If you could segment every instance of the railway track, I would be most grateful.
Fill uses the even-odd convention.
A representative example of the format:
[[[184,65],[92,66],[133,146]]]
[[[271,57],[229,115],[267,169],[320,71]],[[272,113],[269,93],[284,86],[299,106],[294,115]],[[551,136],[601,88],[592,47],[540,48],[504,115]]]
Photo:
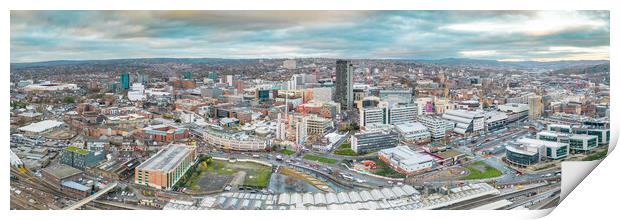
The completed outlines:
[[[133,210],[128,208],[113,204],[113,203],[104,202],[104,201],[93,200],[93,201],[85,205],[86,206],[91,206],[95,207],[99,209],[106,210]]]
[[[460,203],[444,207],[438,209],[457,210],[467,210],[497,201],[504,199],[507,199],[529,194],[529,193],[538,192],[541,190],[555,187],[559,187],[559,184],[554,184],[548,185],[539,186],[519,191],[511,192],[503,195],[487,196],[472,200],[467,201]]]

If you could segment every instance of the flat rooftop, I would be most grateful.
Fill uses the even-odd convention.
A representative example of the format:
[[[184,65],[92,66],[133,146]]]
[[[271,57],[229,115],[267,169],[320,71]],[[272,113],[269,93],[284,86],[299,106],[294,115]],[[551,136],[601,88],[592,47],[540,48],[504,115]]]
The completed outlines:
[[[385,154],[389,156],[391,160],[394,160],[406,165],[411,166],[417,164],[424,163],[429,161],[433,161],[434,159],[433,157],[427,154],[419,153],[412,150],[409,147],[401,145],[393,148],[385,149],[378,152]]]
[[[516,141],[521,144],[537,145],[541,145],[547,147],[554,148],[563,147],[561,146],[566,146],[569,144],[552,141],[548,141],[536,139],[526,138],[522,138]]]
[[[42,132],[55,127],[59,126],[63,124],[63,122],[52,120],[46,120],[34,123],[33,123],[23,127],[20,127],[19,130],[27,132],[32,132],[37,133]]]
[[[429,130],[421,123],[417,122],[406,122],[408,123],[404,123],[395,125],[396,128],[402,132],[407,133],[419,131]]]
[[[42,171],[50,174],[55,177],[59,179],[63,179],[72,176],[82,173],[82,171],[80,170],[67,165],[61,164],[57,164],[55,165],[49,166],[43,169]]]
[[[192,149],[186,145],[181,145],[173,144],[160,151],[156,154],[137,167],[139,169],[149,171],[158,171],[167,172],[171,170],[179,163],[191,153]]]

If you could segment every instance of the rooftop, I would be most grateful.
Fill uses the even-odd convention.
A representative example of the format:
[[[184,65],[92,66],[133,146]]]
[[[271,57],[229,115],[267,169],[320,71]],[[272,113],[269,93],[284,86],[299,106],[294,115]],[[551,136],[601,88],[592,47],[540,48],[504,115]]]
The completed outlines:
[[[74,146],[69,146],[64,149],[64,150],[77,153],[84,155],[88,154],[91,151]]]
[[[162,171],[166,172],[170,170],[175,167],[181,161],[190,154],[192,150],[190,146],[177,144],[171,144],[166,148],[161,150],[136,168],[149,171]]]
[[[50,166],[49,166],[43,169],[42,171],[50,174],[59,179],[63,179],[72,176],[82,173],[82,171],[76,168],[74,168],[70,166],[62,164],[58,164]]]
[[[409,147],[401,145],[393,148],[385,149],[378,152],[381,154],[385,154],[389,156],[391,160],[394,160],[400,163],[408,166],[422,163],[433,160],[433,157],[429,155],[416,152],[410,149]]]
[[[407,122],[409,123],[398,124],[394,126],[400,131],[404,133],[408,133],[418,131],[423,131],[428,129],[422,124],[418,122]]]
[[[34,133],[42,132],[55,127],[59,126],[63,124],[63,122],[52,120],[46,120],[34,123],[33,123],[23,127],[19,128],[19,130],[29,132],[36,132]]]

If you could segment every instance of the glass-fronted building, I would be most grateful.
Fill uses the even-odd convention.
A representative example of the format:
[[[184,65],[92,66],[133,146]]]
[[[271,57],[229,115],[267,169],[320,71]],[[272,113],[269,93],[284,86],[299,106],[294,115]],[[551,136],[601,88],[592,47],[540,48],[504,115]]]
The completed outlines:
[[[376,132],[363,133],[352,135],[351,140],[351,146],[352,150],[359,154],[363,154],[367,153],[374,152],[384,149],[396,147],[399,142],[399,137],[397,133],[391,132],[387,132],[380,131]]]

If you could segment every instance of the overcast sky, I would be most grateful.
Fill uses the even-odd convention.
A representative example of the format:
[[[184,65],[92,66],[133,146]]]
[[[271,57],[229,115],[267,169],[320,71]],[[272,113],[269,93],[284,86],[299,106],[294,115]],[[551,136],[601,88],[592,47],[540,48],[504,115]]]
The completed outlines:
[[[609,11],[603,11],[11,11],[11,62],[31,62],[36,61],[166,57],[185,58],[292,58],[307,57],[354,58],[392,58],[415,59],[464,58],[516,61],[528,60],[539,61],[609,59]]]

